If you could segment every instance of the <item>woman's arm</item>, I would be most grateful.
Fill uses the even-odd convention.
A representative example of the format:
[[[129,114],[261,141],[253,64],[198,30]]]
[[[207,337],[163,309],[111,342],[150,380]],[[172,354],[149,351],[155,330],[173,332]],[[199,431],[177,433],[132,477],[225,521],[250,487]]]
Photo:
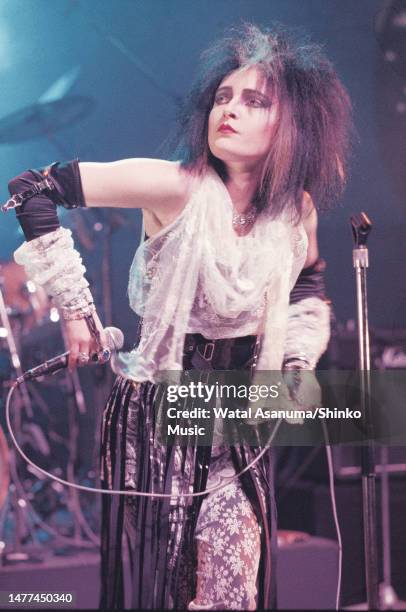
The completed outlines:
[[[27,242],[19,250],[20,263],[28,268],[35,262],[32,272],[38,281],[56,301],[66,321],[67,334],[70,353],[69,366],[74,368],[79,353],[90,354],[94,348],[94,341],[84,319],[89,316],[93,316],[97,329],[101,332],[101,323],[96,314],[88,284],[83,275],[85,271],[80,258],[70,241],[70,233],[60,227],[55,204],[61,204],[67,208],[74,208],[78,206],[109,206],[146,208],[162,221],[180,211],[186,203],[191,189],[191,176],[181,169],[179,163],[152,159],[128,159],[110,163],[71,162],[63,163],[57,162],[48,167],[24,172],[9,182],[9,190],[12,197],[7,204],[14,205]]]
[[[181,212],[189,198],[193,187],[193,176],[181,167],[180,163],[156,159],[133,158],[109,163],[81,162],[74,160],[67,162],[55,162],[47,167],[27,170],[12,179],[8,185],[11,197],[2,208],[4,211],[14,208],[27,241],[32,240],[45,234],[56,230],[60,226],[55,205],[61,205],[68,209],[89,206],[136,207],[148,212],[162,226],[172,221]]]
[[[308,238],[308,247],[306,260],[303,268],[290,295],[290,303],[288,313],[288,324],[285,344],[284,367],[305,368],[315,368],[320,357],[326,349],[330,334],[330,301],[326,298],[324,280],[325,262],[319,258],[317,239],[317,213],[309,194],[305,193],[303,203],[303,222]]]
[[[303,197],[303,211],[302,220],[308,239],[308,243],[307,256],[303,267],[306,268],[313,265],[317,260],[319,256],[317,238],[317,225],[318,221],[316,208],[314,206],[312,199],[306,191]]]
[[[190,194],[191,186],[191,176],[181,168],[179,163],[164,160],[141,158],[132,158],[108,163],[80,162],[79,166],[83,192],[86,206],[108,206],[130,208],[145,208],[157,214],[175,212],[185,205]]]

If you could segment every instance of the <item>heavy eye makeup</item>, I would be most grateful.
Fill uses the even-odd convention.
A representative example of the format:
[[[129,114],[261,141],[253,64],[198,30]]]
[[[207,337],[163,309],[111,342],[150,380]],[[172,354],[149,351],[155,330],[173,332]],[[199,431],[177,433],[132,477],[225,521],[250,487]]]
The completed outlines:
[[[266,96],[260,92],[256,90],[244,89],[242,93],[242,98],[244,102],[249,106],[256,108],[268,108],[271,104],[271,100]],[[232,97],[233,93],[231,87],[224,87],[217,90],[214,100],[214,105],[220,105],[228,102]]]

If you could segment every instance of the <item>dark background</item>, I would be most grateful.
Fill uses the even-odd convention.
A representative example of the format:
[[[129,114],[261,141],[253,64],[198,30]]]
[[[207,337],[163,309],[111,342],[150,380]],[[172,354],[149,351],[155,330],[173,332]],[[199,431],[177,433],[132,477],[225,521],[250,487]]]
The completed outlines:
[[[158,157],[162,155],[162,145],[173,127],[179,98],[189,89],[201,51],[223,33],[224,28],[243,19],[266,25],[273,19],[289,26],[301,26],[321,45],[334,63],[353,100],[355,123],[359,138],[354,148],[350,179],[344,196],[334,211],[320,215],[319,241],[321,253],[328,263],[327,284],[339,322],[355,318],[355,296],[351,253],[352,245],[349,217],[350,213],[365,210],[375,224],[370,244],[369,298],[371,326],[390,328],[406,326],[406,293],[404,267],[406,251],[404,209],[405,176],[401,152],[405,150],[406,78],[392,69],[396,62],[386,61],[376,35],[375,17],[388,3],[376,0],[135,0],[2,0],[0,7],[0,66],[1,80],[0,119],[36,101],[59,79],[72,71],[77,71],[67,95],[87,96],[93,100],[93,107],[85,117],[64,129],[27,142],[8,143],[0,136],[0,197],[6,200],[8,180],[24,169],[78,156],[81,160],[108,161],[130,157]],[[129,343],[135,336],[135,319],[127,306],[126,291],[128,269],[140,235],[140,211],[123,211],[123,224],[112,235],[113,323],[125,329]],[[8,260],[22,239],[13,213],[0,217],[0,260]],[[97,298],[101,302],[100,260],[103,231],[91,235],[96,244],[94,252],[83,250]],[[88,230],[97,214],[106,223],[106,211],[84,213]],[[63,223],[75,227],[79,213],[63,213]]]

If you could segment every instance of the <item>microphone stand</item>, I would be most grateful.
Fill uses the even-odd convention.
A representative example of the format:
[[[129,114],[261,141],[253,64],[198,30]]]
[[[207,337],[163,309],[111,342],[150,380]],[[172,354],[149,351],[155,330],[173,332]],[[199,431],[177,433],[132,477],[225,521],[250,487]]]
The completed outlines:
[[[367,215],[363,212],[358,216],[351,216],[351,223],[354,242],[353,257],[353,265],[355,269],[356,285],[359,351],[359,367],[361,392],[360,405],[363,422],[363,430],[367,436],[361,448],[362,491],[364,544],[365,573],[366,585],[367,608],[371,610],[379,609],[379,588],[376,519],[376,483],[374,434],[371,414],[370,344],[368,322],[367,289],[367,277],[366,270],[369,266],[368,251],[366,244],[372,225]]]

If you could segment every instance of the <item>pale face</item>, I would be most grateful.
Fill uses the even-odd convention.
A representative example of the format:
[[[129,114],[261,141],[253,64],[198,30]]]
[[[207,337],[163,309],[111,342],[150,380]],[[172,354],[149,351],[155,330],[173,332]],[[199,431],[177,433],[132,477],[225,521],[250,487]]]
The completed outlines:
[[[232,72],[221,82],[215,96],[214,104],[209,116],[208,129],[208,144],[213,155],[221,160],[227,165],[242,164],[251,169],[264,160],[269,150],[273,132],[277,117],[277,105],[267,90],[266,83],[261,72],[255,67],[250,67]],[[231,127],[235,132],[226,128]]]

